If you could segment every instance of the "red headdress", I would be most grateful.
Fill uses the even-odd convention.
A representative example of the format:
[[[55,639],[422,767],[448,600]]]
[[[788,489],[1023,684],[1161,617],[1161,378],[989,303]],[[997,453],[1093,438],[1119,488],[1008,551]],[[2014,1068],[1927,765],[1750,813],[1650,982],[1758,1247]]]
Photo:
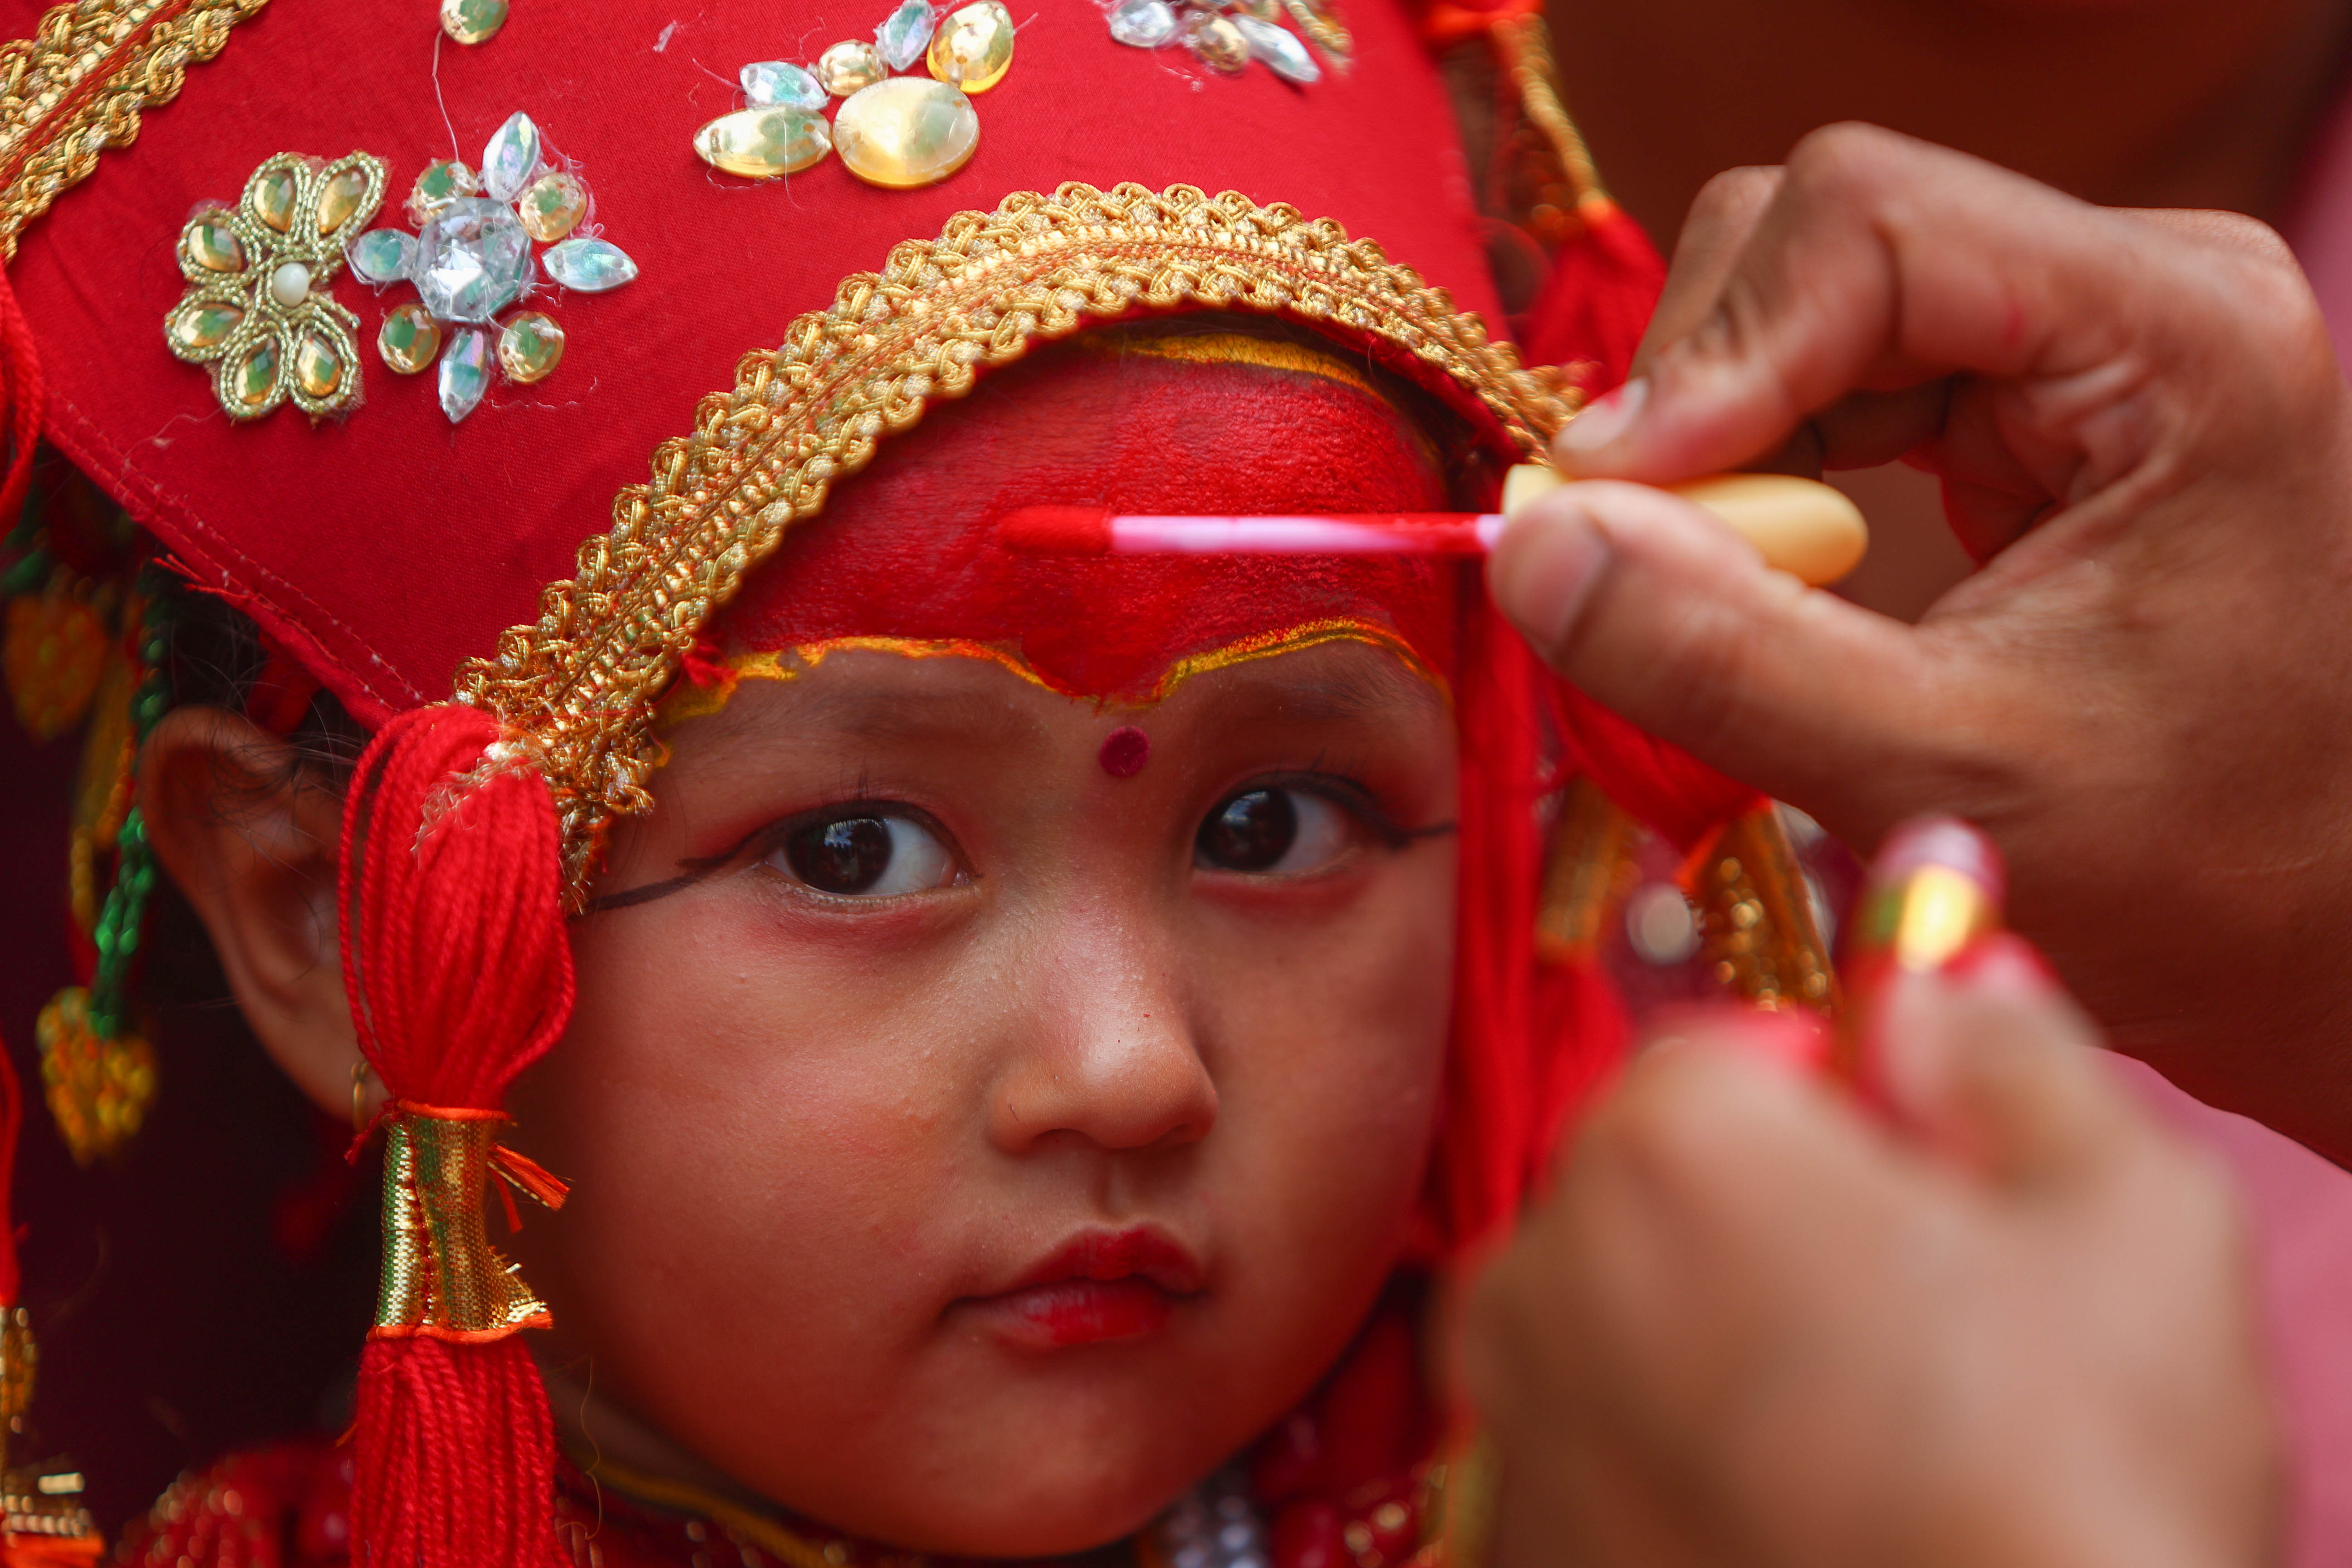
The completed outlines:
[[[1753,801],[1552,685],[1465,575],[1427,567],[1164,566],[1135,626],[1071,635],[1083,570],[1013,567],[969,529],[921,548],[824,517],[832,492],[945,400],[1047,339],[1210,309],[1287,323],[1423,398],[1454,434],[1448,485],[1483,506],[1508,462],[1536,459],[1602,364],[1530,372],[1481,324],[1497,317],[1449,111],[1406,19],[1387,2],[1288,1],[1287,46],[1200,11],[1205,56],[1244,36],[1295,78],[1321,53],[1321,79],[1301,86],[1257,65],[1233,78],[1118,38],[1092,4],[969,7],[941,20],[931,68],[971,95],[908,87],[903,110],[832,121],[834,155],[758,184],[723,170],[805,162],[823,115],[736,117],[735,68],[869,34],[888,6],[519,3],[501,33],[475,47],[445,39],[429,0],[303,6],[251,0],[83,0],[20,50],[0,132],[0,241],[16,248],[0,341],[20,396],[42,367],[47,436],[149,529],[192,584],[228,600],[374,733],[348,795],[341,899],[345,973],[360,1041],[392,1100],[383,1298],[362,1374],[355,1557],[369,1564],[498,1565],[548,1559],[551,1439],[545,1396],[515,1333],[545,1311],[480,1240],[479,1199],[489,1170],[551,1197],[561,1187],[493,1141],[506,1084],[562,1034],[572,994],[563,918],[584,901],[607,826],[646,805],[656,706],[684,668],[716,678],[728,645],[791,649],[876,634],[1004,649],[1059,689],[1148,700],[1185,655],[1330,626],[1398,647],[1450,682],[1465,742],[1458,1032],[1433,1240],[1458,1246],[1507,1218],[1575,1090],[1611,1059],[1614,1015],[1587,972],[1538,955],[1544,803],[1579,769],[1688,846]],[[1280,387],[1265,445],[1281,448],[1304,408],[1332,430],[1390,406],[1311,366]],[[1335,508],[1430,478],[1318,468],[1307,453],[1258,499]],[[1089,493],[992,492],[971,510],[1023,499],[1182,501],[1181,449],[1163,455],[1159,489],[1097,458]],[[545,283],[475,336],[465,290],[516,265],[515,247]],[[504,5],[447,0],[453,38]],[[1622,325],[1648,301],[1612,295],[1584,317]],[[441,206],[466,184],[479,147],[490,195]],[[1159,19],[1138,0],[1111,19],[1147,40]],[[426,231],[377,240],[398,209],[407,196]],[[911,190],[859,183],[869,178],[953,171]],[[1594,272],[1593,289],[1645,289],[1642,277]],[[99,179],[26,226],[95,163]],[[1621,360],[1622,332],[1581,352]],[[413,279],[372,297],[362,276]]]

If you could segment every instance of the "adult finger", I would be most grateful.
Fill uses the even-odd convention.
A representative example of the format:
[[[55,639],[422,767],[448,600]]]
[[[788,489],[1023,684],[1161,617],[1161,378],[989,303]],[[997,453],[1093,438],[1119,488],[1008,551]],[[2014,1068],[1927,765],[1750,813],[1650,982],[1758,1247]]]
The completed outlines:
[[[1754,548],[1699,509],[1657,489],[1610,481],[1584,481],[1562,487],[1514,516],[1487,567],[1495,600],[1554,669],[1624,718],[1766,792],[1835,816],[1863,781],[1885,796],[1971,727],[1948,722],[1967,693],[1952,691],[1923,635],[1769,569]]]
[[[1993,936],[1963,959],[1954,973],[1899,974],[1883,998],[1872,1025],[1874,1073],[1896,1111],[1927,1140],[2000,1183],[2024,1187],[2059,1186],[2075,1174],[2112,1162],[2146,1136],[2151,1123],[2105,1065],[2096,1032],[2022,940],[2005,934]]]
[[[2196,338],[2211,359],[2248,307],[2225,296],[2211,270],[2213,242],[2150,244],[2155,229],[2139,216],[2105,212],[1971,158],[1864,126],[1817,132],[1794,151],[1780,185],[1704,321],[1653,357],[1647,375],[1597,404],[1563,430],[1556,447],[1561,462],[1578,474],[1664,480],[1738,465],[1778,446],[1802,421],[1853,391],[1908,387],[1957,371],[2054,383],[2074,402],[2127,398],[2135,383],[2178,363],[2181,342]],[[2136,460],[2152,430],[2124,430],[2126,449],[2100,454],[2107,473]]]
[[[1783,171],[1778,166],[1753,166],[1728,170],[1709,180],[1696,197],[1677,241],[1665,284],[1633,363],[1633,374],[1641,375],[1656,353],[1689,334],[1715,309],[1719,294],[1781,184]]]

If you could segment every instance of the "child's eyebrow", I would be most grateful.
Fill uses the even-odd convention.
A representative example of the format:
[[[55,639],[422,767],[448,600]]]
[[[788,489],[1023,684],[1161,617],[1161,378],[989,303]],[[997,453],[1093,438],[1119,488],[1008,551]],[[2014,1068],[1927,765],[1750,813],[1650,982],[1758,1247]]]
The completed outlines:
[[[1379,656],[1339,660],[1305,679],[1286,674],[1276,660],[1261,670],[1244,667],[1230,672],[1234,679],[1218,693],[1219,703],[1283,721],[1314,723],[1362,723],[1394,720],[1402,711],[1443,712],[1444,697],[1432,682],[1402,667],[1392,657]]]

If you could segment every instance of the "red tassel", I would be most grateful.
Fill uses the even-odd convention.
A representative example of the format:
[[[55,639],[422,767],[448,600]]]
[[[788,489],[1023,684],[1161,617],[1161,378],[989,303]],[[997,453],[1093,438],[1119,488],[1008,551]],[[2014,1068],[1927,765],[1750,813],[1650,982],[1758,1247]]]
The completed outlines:
[[[5,478],[0,478],[0,529],[13,527],[29,489],[34,458],[46,405],[45,381],[35,340],[4,274],[0,276],[0,400],[4,400],[11,447]]]
[[[4,1043],[0,1041],[0,1310],[11,1309],[20,1302],[21,1283],[13,1207],[13,1173],[22,1117],[21,1088],[16,1069]]]
[[[550,791],[538,773],[499,749],[500,729],[489,716],[460,705],[438,705],[400,715],[378,734],[360,761],[346,812],[340,886],[346,986],[361,1046],[391,1098],[451,1108],[498,1109],[509,1082],[562,1035],[573,1004],[572,972],[561,904],[561,834]],[[509,1568],[557,1561],[551,1523],[553,1439],[544,1389],[520,1339],[454,1343],[425,1332],[372,1339],[362,1359],[357,1416],[352,1560],[361,1568]]]
[[[1577,204],[1580,229],[1562,242],[1544,287],[1525,316],[1525,359],[1533,364],[1590,363],[1595,368],[1587,392],[1598,394],[1624,381],[1663,289],[1666,269],[1640,225],[1606,196],[1594,193]]]
[[[535,1365],[520,1336],[472,1344],[415,1336],[369,1341],[362,1360],[355,1425],[352,1563],[368,1568],[511,1568],[556,1563],[559,1551],[552,1526],[554,1440],[548,1403]]]

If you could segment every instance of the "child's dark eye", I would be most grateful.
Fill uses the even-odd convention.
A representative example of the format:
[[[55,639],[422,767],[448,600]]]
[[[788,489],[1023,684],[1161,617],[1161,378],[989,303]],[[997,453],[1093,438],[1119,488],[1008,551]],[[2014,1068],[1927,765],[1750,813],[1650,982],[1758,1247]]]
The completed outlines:
[[[1231,795],[1210,812],[1196,833],[1195,865],[1202,868],[1266,875],[1291,875],[1322,868],[1346,852],[1351,842],[1349,819],[1341,808],[1307,790],[1260,785]]]
[[[933,831],[907,816],[871,814],[821,820],[788,830],[779,846],[767,855],[765,864],[817,891],[835,897],[882,898],[919,892],[948,885],[956,879],[956,859]]]

